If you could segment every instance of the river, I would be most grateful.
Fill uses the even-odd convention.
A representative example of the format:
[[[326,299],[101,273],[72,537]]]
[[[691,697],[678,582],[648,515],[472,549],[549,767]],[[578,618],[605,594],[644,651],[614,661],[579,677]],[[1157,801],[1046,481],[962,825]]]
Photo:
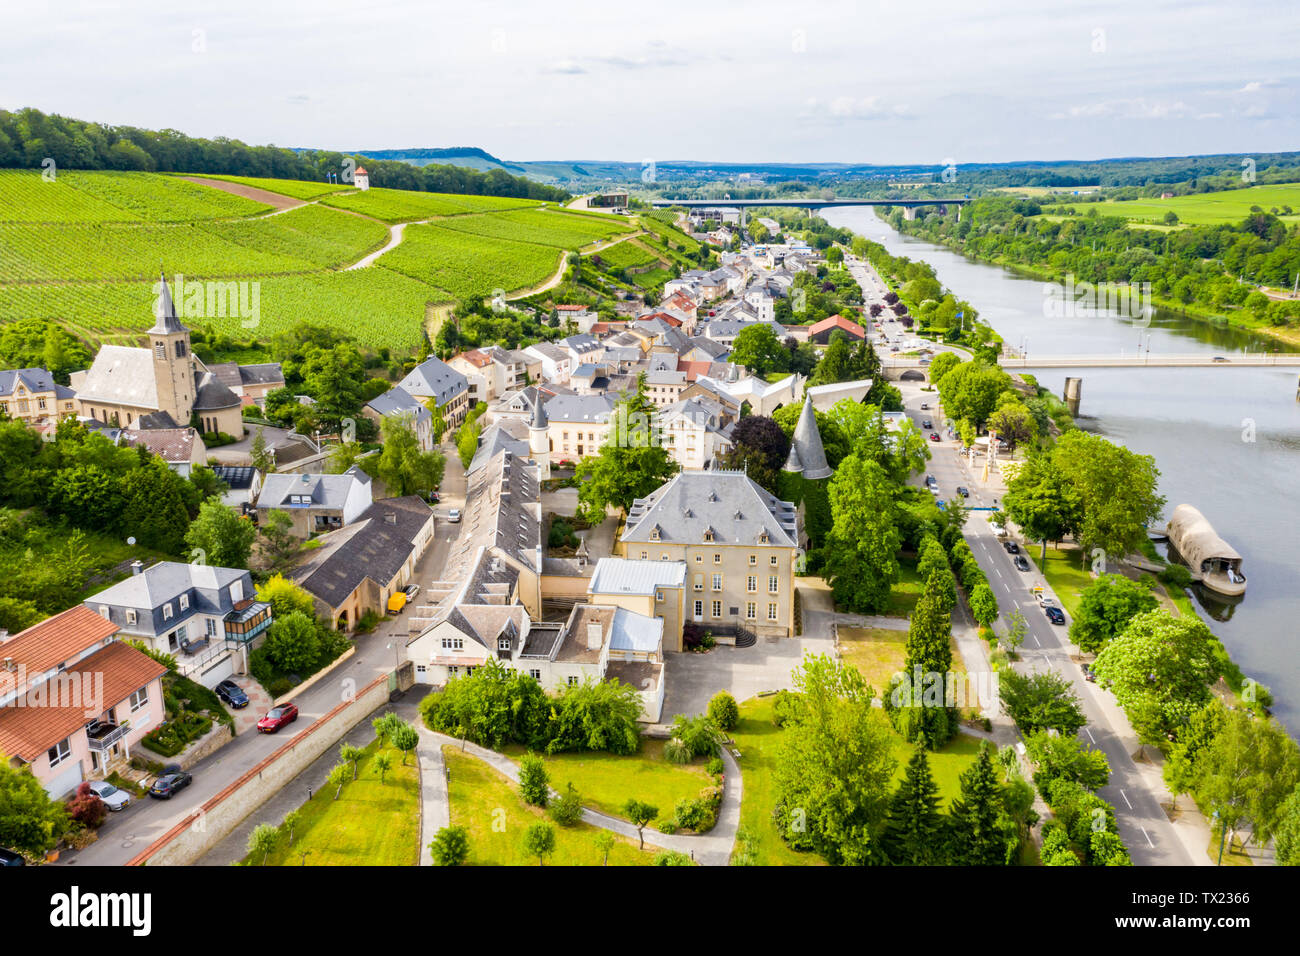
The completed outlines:
[[[1249,589],[1236,605],[1226,605],[1194,588],[1198,609],[1245,673],[1273,689],[1276,716],[1295,734],[1300,734],[1300,507],[1291,501],[1300,471],[1300,407],[1295,369],[1234,368],[1229,364],[1211,368],[1074,369],[1068,374],[1083,377],[1079,426],[1155,458],[1168,511],[1184,501],[1200,508],[1221,536],[1241,553]],[[1273,341],[1247,332],[1220,328],[1157,309],[1147,328],[1113,309],[1063,317],[1060,309],[1045,309],[1044,283],[996,266],[974,261],[944,247],[899,233],[867,208],[842,207],[821,212],[827,221],[881,243],[892,253],[930,262],[943,285],[972,304],[1008,345],[1033,355],[1094,355],[1150,353],[1231,355],[1278,349]],[[1061,395],[1066,369],[1029,369],[1041,384]]]

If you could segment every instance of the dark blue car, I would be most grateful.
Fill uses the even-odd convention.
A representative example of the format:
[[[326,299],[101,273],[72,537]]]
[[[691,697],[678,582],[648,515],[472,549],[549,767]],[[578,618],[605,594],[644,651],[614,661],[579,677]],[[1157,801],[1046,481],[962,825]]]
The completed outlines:
[[[215,691],[219,697],[234,709],[241,709],[249,705],[249,699],[243,690],[231,680],[224,680],[216,686]]]
[[[1061,609],[1053,606],[1048,606],[1044,608],[1046,616],[1051,623],[1055,625],[1063,625],[1067,622]]]

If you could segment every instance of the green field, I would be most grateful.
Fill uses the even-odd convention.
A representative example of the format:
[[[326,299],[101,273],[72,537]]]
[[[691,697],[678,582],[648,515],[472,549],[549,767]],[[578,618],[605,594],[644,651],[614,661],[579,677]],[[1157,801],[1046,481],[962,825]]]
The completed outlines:
[[[626,241],[593,253],[593,257],[598,257],[607,268],[617,269],[636,268],[659,265],[663,263],[658,255],[636,241]]]
[[[328,197],[322,201],[328,205],[364,214],[389,223],[408,222],[435,217],[461,215],[473,212],[502,211],[540,206],[542,201],[489,196],[440,194],[402,190],[373,188],[363,192],[352,192]]]
[[[1252,206],[1260,206],[1264,211],[1289,206],[1296,212],[1281,217],[1285,222],[1300,223],[1300,183],[1255,186],[1242,189],[1160,199],[1146,199],[1116,202],[1112,201],[1066,204],[1079,216],[1086,216],[1094,208],[1099,216],[1118,216],[1135,222],[1160,223],[1168,212],[1173,211],[1184,224],[1211,224],[1238,223],[1249,215]]]
[[[525,854],[521,846],[524,831],[533,823],[550,819],[543,810],[525,803],[506,778],[482,761],[463,753],[455,746],[443,746],[448,775],[451,825],[466,827],[469,832],[469,865],[538,865],[538,860]],[[598,829],[588,824],[580,823],[571,827],[555,826],[556,849],[546,863],[553,866],[601,865],[603,856],[595,841]],[[650,865],[654,855],[617,836],[608,863],[613,866]]]
[[[272,215],[266,205],[170,174],[61,172],[49,183],[36,171],[0,170],[0,322],[37,317],[57,320],[73,334],[91,343],[135,344],[153,321],[154,288],[161,265],[169,280],[246,280],[258,293],[260,314],[255,324],[215,311],[181,316],[191,326],[261,341],[302,321],[345,330],[365,346],[418,347],[429,305],[502,291],[514,293],[537,286],[555,274],[565,252],[631,231],[623,218],[571,214],[535,200],[375,189],[362,193],[330,184],[242,177],[212,177],[316,201]],[[436,225],[408,225],[400,245],[365,268],[344,270],[389,241],[389,223],[445,215]]]
[[[669,242],[680,247],[686,251],[693,254],[699,250],[700,243],[671,224],[651,215],[643,215],[638,218],[641,226],[664,242]]]
[[[331,193],[349,191],[355,189],[352,185],[255,177],[247,177],[213,174],[192,174],[196,177],[244,185],[307,201],[313,200]]]

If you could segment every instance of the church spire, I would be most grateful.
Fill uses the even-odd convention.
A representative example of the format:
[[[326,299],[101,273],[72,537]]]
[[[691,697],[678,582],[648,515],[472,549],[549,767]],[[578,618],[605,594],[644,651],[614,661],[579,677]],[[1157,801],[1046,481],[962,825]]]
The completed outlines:
[[[160,273],[160,279],[155,304],[155,314],[156,320],[154,326],[149,330],[149,334],[170,334],[187,331],[179,321],[168,284],[164,273]]]

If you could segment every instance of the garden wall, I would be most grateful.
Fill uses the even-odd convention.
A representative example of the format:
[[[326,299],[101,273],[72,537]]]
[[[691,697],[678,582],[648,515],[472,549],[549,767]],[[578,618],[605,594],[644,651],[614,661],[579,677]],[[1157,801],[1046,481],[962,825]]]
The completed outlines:
[[[190,865],[224,838],[247,816],[338,742],[347,731],[388,700],[390,675],[383,675],[360,691],[353,700],[342,703],[312,724],[186,817],[130,861],[127,865]]]

